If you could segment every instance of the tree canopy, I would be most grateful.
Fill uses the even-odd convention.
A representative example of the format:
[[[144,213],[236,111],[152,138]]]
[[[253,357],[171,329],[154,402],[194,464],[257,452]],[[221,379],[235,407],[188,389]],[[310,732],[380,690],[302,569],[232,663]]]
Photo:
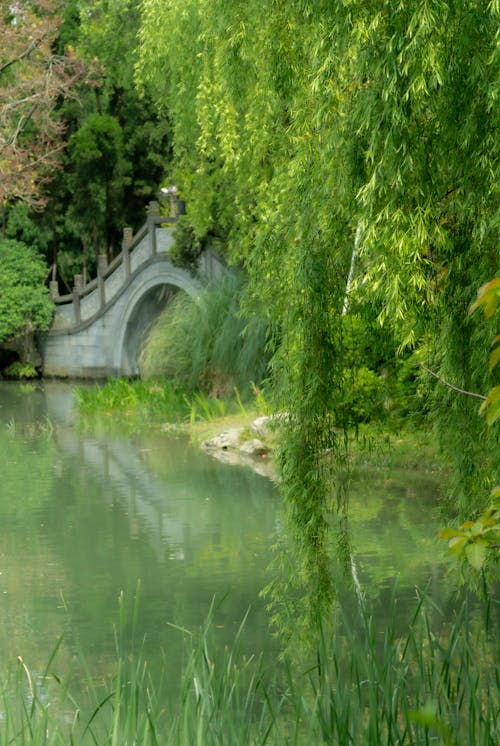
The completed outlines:
[[[310,564],[320,596],[334,591],[321,586],[328,561],[325,538],[332,519],[329,507],[342,484],[332,478],[332,469],[341,462],[343,439],[337,436],[348,420],[344,394],[350,378],[344,362],[346,333],[353,307],[364,319],[376,309],[378,321],[395,340],[394,357],[405,354],[461,389],[485,394],[493,380],[484,362],[490,331],[467,312],[479,286],[500,272],[498,239],[499,195],[499,4],[488,0],[399,0],[330,0],[281,2],[205,0],[143,0],[138,80],[172,118],[174,178],[188,204],[187,217],[198,241],[211,233],[223,238],[227,258],[245,266],[251,283],[247,303],[267,317],[276,333],[277,349],[273,369],[290,428],[282,454],[283,489],[302,546],[315,557]],[[474,399],[458,394],[415,366],[442,443],[454,465],[451,491],[455,505],[468,512],[473,493],[484,503],[500,469],[497,437],[488,439]]]
[[[139,16],[137,0],[118,0],[111,2],[70,0],[61,7],[58,17],[54,16],[49,0],[31,6],[40,28],[50,25],[51,32],[47,42],[51,57],[36,60],[40,67],[44,60],[62,71],[71,67],[87,73],[76,78],[65,78],[70,88],[53,101],[41,104],[45,115],[58,130],[57,150],[45,158],[46,169],[36,177],[36,199],[20,202],[20,194],[9,181],[2,181],[6,195],[5,233],[8,237],[35,244],[54,266],[58,266],[62,287],[69,290],[73,273],[82,272],[82,265],[86,265],[89,273],[94,272],[97,254],[106,250],[111,258],[120,244],[123,228],[127,225],[137,228],[144,222],[146,204],[156,197],[170,156],[170,122],[154,110],[148,97],[140,98],[134,86],[133,69]],[[17,71],[17,87],[28,86],[33,74],[31,68],[18,66]],[[32,163],[41,141],[26,138],[26,154]],[[18,152],[14,167],[17,179],[20,173]],[[16,33],[24,39],[21,29],[14,24]]]
[[[297,384],[297,403],[320,395],[328,409],[334,404],[343,373],[339,362],[346,293],[362,307],[376,306],[380,323],[395,332],[399,349],[413,350],[444,377],[470,390],[485,391],[490,381],[480,360],[488,332],[466,314],[479,286],[500,271],[498,243],[499,76],[498,3],[404,0],[396,5],[385,0],[342,2],[224,2],[199,0],[143,1],[138,81],[152,93],[160,109],[167,108],[173,123],[175,177],[188,202],[188,217],[198,238],[212,231],[224,237],[227,257],[247,267],[257,308],[265,310],[286,341],[282,363]],[[465,418],[473,405],[465,400],[452,406]],[[435,394],[450,411],[449,391]],[[316,337],[322,354],[313,348]]]
[[[0,5],[0,32],[2,39],[2,48],[0,52],[0,200],[4,210],[7,203],[13,200],[23,200],[36,207],[43,203],[42,187],[56,165],[62,144],[63,124],[56,114],[60,100],[66,95],[82,72],[82,68],[65,52],[58,54],[53,50],[61,20],[57,13],[57,5],[51,0],[41,0],[31,3],[2,1]]]

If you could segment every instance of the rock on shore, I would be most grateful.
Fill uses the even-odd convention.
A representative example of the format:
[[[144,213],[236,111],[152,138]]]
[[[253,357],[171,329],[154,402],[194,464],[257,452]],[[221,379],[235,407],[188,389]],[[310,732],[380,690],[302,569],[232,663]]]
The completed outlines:
[[[236,427],[224,431],[202,443],[201,448],[218,460],[224,463],[234,465],[244,465],[249,466],[257,473],[268,478],[275,479],[275,474],[272,461],[272,448],[258,437],[248,438],[248,428]],[[252,424],[250,429],[252,434],[264,436],[266,432],[266,428],[271,418],[267,417],[259,417]]]

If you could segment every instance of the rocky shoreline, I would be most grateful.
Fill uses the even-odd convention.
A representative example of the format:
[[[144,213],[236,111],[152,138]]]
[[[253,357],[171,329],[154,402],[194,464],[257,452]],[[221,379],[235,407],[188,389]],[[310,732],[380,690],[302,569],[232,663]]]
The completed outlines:
[[[273,449],[266,440],[272,419],[270,416],[262,416],[255,419],[249,427],[234,427],[223,431],[217,435],[201,443],[201,448],[210,455],[223,463],[240,466],[248,466],[262,476],[276,481],[276,473],[273,462]]]

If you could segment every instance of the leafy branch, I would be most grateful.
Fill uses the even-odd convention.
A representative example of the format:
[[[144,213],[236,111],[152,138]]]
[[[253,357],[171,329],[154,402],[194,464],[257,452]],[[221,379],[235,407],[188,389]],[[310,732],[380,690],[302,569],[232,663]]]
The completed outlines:
[[[496,485],[492,493],[492,502],[484,513],[477,520],[463,522],[459,528],[445,528],[439,534],[437,538],[448,541],[448,545],[452,553],[464,557],[475,570],[483,570],[488,558],[488,550],[500,550],[500,485]],[[500,276],[485,284],[479,289],[476,301],[471,305],[470,313],[482,308],[486,318],[491,318],[500,307]],[[490,391],[487,397],[479,397],[484,399],[479,411],[486,416],[487,423],[490,427],[496,420],[500,419],[500,386],[494,386]],[[500,334],[496,334],[492,344],[493,349],[489,359],[489,370],[491,371],[500,363]]]

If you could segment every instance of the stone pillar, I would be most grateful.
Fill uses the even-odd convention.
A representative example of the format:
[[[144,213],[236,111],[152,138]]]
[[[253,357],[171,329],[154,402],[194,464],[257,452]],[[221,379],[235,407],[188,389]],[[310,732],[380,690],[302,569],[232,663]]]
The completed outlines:
[[[57,300],[59,296],[59,289],[58,282],[57,280],[53,280],[49,282],[50,295],[53,301]]]
[[[100,305],[102,308],[105,304],[105,290],[104,275],[108,265],[107,258],[106,254],[99,254],[98,259],[97,278],[99,294],[100,301]]]
[[[106,270],[108,265],[108,261],[107,256],[105,253],[100,253],[98,256],[98,272],[104,276]]]
[[[125,271],[125,276],[129,278],[131,269],[130,262],[130,246],[132,242],[132,227],[126,227],[123,229],[122,248],[122,260],[124,265]]]
[[[81,322],[80,295],[80,293],[83,288],[83,274],[76,274],[74,277],[73,300],[75,323],[78,324]]]
[[[150,245],[150,252],[151,256],[155,256],[157,252],[156,229],[156,223],[159,216],[159,204],[155,201],[151,201],[149,204],[149,210],[147,224],[148,222],[148,229]]]

